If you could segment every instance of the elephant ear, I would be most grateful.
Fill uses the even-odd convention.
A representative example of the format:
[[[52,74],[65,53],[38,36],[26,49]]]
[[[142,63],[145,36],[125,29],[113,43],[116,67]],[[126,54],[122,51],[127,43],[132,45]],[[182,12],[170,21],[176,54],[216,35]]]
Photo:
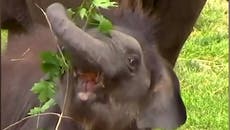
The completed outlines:
[[[178,80],[172,69],[166,69],[162,71],[161,70],[161,75],[158,81],[154,81],[157,83],[151,85],[151,88],[148,100],[146,104],[143,108],[138,120],[137,119],[137,124],[138,128],[157,128],[172,129],[176,128],[185,123],[186,119],[186,110],[180,95],[179,81]],[[154,80],[153,78],[152,76],[152,80]]]

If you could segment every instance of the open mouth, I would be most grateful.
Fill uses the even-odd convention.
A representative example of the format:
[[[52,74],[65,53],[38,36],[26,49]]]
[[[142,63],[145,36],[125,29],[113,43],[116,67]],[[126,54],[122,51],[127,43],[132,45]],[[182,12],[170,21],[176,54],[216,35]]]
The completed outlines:
[[[78,78],[78,90],[77,95],[80,100],[85,102],[90,100],[90,101],[98,99],[102,97],[103,96],[99,93],[97,92],[105,88],[103,81],[103,74],[99,72],[82,72],[78,71],[77,73],[74,73],[74,76]]]

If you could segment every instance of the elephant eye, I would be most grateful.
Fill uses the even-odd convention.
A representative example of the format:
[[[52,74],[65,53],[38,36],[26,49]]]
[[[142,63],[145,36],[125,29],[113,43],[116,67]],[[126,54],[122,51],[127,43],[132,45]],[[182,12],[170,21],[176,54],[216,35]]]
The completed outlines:
[[[138,65],[137,64],[137,59],[133,58],[128,58],[129,65],[134,66]]]
[[[139,64],[139,61],[137,56],[132,56],[128,57],[128,66],[130,70],[131,71],[132,71],[136,70]]]

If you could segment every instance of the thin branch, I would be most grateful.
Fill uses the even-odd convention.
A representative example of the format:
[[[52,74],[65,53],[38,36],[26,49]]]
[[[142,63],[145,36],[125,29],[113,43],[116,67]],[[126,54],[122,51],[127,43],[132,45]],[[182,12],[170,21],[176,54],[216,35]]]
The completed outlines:
[[[30,48],[28,48],[22,55],[23,58],[30,50]]]
[[[40,116],[38,116],[37,119],[36,127],[38,130],[39,126]]]
[[[40,116],[37,117],[36,128],[38,129],[39,126]],[[39,106],[40,108],[41,106],[41,102]]]
[[[88,14],[86,18],[85,24],[84,24],[82,28],[85,32],[85,30],[87,26],[92,13],[92,11],[94,8],[93,4],[92,6],[91,4],[88,11]]]
[[[67,97],[69,93],[69,79],[70,81],[69,74],[69,70],[67,70],[67,83],[65,84],[67,84],[65,93],[64,97],[65,95],[64,100],[64,102],[62,108],[62,112],[60,116],[59,117],[58,123],[57,124],[55,130],[58,130],[59,126],[60,126],[61,120],[63,116],[63,114],[65,111],[66,104],[67,100]]]
[[[23,122],[24,121],[29,119],[32,118],[40,116],[52,115],[60,117],[60,114],[59,113],[47,112],[48,113],[43,113],[35,115],[33,115],[25,117],[18,121],[4,128],[3,130],[7,130],[14,126],[15,126]],[[62,116],[62,118],[73,120],[74,120],[74,119],[68,116]]]
[[[25,50],[21,56],[21,58],[13,58],[9,60],[13,62],[18,61],[24,61],[26,59],[24,58],[26,54],[30,51],[30,49],[29,47],[26,51]]]
[[[14,58],[9,60],[13,62],[20,61],[24,61],[26,59],[22,58],[18,58],[16,59]]]
[[[56,130],[58,130],[59,126],[60,126],[61,120],[63,116],[63,112],[65,109],[66,102],[68,93],[69,85],[68,80],[69,82],[69,72],[67,72],[67,86],[64,99],[63,109],[61,115],[60,114],[58,122],[55,129]],[[52,29],[51,24],[46,13],[45,12],[39,5],[35,3],[35,4],[42,12],[45,17],[48,24],[51,32],[55,39],[57,41],[58,41],[57,39],[57,38],[54,33]],[[66,62],[65,58],[61,50],[61,48],[59,44],[58,43],[58,42],[57,43],[57,48],[59,52],[61,55],[63,61],[65,65],[69,68],[69,66]]]
[[[56,36],[55,36],[53,31],[49,20],[48,17],[43,9],[36,3],[34,3],[36,7],[38,7],[41,11],[45,17],[46,20],[50,29],[51,32],[54,36],[56,40]]]
[[[65,60],[65,58],[61,50],[61,48],[59,44],[58,43],[57,37],[55,35],[52,29],[52,27],[47,15],[45,11],[36,3],[34,3],[36,7],[38,7],[41,11],[45,17],[46,20],[48,24],[50,30],[57,43],[56,46],[57,44],[57,48],[59,52],[61,55],[63,61],[66,66],[68,66],[68,65]]]

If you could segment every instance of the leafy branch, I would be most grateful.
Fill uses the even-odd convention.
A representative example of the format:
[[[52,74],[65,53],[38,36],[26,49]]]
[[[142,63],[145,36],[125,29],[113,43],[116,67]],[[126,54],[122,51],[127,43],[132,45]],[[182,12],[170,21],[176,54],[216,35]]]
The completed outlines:
[[[112,7],[118,7],[118,3],[116,2],[112,2],[109,0],[83,0],[82,4],[78,8],[74,8],[68,9],[68,13],[69,15],[72,19],[76,19],[80,18],[81,20],[85,20],[85,23],[83,27],[84,31],[85,29],[88,25],[96,26],[99,30],[101,32],[106,34],[110,32],[111,29],[112,31],[113,25],[112,27],[112,22],[106,18],[100,13],[99,9],[108,9]]]
[[[41,66],[44,73],[45,71],[46,75],[46,79],[43,79],[37,83],[34,84],[31,90],[34,93],[38,95],[38,98],[40,102],[40,106],[38,107],[34,107],[33,110],[32,108],[28,114],[31,115],[39,114],[44,112],[51,107],[55,105],[55,101],[54,98],[56,91],[56,86],[55,79],[59,78],[62,75],[68,70],[70,69],[70,64],[67,57],[62,54],[50,52],[43,52],[41,55],[42,62]]]
[[[56,104],[55,101],[54,97],[56,92],[56,85],[55,80],[59,78],[65,73],[67,73],[67,77],[68,77],[71,67],[70,61],[67,55],[64,55],[62,51],[61,52],[60,47],[61,46],[57,45],[59,51],[54,53],[55,52],[43,52],[41,55],[42,62],[41,67],[44,73],[46,73],[46,78],[41,80],[33,85],[31,91],[39,96],[38,97],[40,104],[41,105],[30,110],[29,115],[34,116],[39,115],[47,110]],[[88,25],[90,25],[96,27],[97,27],[100,32],[105,34],[109,34],[113,27],[111,21],[106,18],[100,13],[99,9],[108,9],[111,7],[116,7],[118,6],[117,2],[112,2],[109,0],[83,0],[80,6],[74,9],[72,8],[67,10],[69,16],[73,19],[80,18],[78,19],[85,20],[85,24],[82,28],[84,31]],[[57,130],[61,121],[61,119],[63,116],[63,111],[60,115],[58,122],[56,126],[55,130]],[[66,97],[68,94],[68,78],[67,79],[67,87],[65,95],[64,104],[63,108],[64,110]],[[36,5],[43,13],[46,17],[46,19],[49,25],[50,26],[47,16],[43,10],[37,5]],[[50,27],[51,31],[52,33],[52,31],[51,27]]]

